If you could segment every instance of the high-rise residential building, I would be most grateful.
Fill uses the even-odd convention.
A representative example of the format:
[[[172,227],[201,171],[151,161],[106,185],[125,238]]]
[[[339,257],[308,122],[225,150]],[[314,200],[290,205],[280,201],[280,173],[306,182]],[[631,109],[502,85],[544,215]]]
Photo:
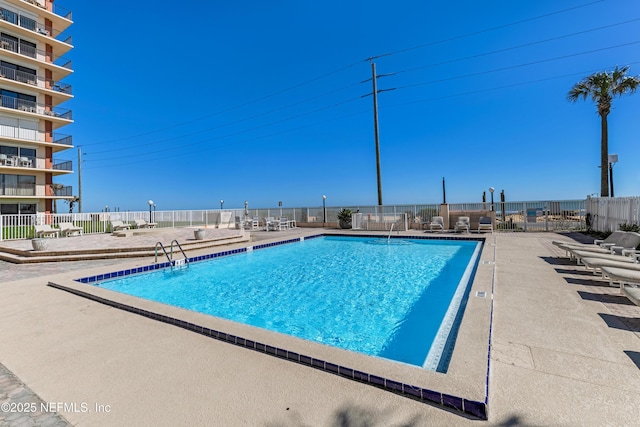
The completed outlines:
[[[62,81],[72,73],[71,61],[64,57],[72,48],[71,37],[65,32],[72,23],[70,12],[61,8],[51,0],[0,0],[0,214],[23,214],[50,213],[55,210],[56,201],[73,199],[72,187],[54,183],[55,177],[73,173],[71,160],[55,161],[56,154],[72,148],[72,137],[58,132],[63,127],[72,123],[71,111],[60,106],[73,97],[71,86]]]

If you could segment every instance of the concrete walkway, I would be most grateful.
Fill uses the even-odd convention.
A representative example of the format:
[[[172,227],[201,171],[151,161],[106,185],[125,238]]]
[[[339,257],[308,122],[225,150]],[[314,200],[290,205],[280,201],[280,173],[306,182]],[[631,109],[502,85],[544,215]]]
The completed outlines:
[[[50,275],[85,276],[123,263],[117,260],[56,263],[50,266],[0,264],[0,362],[45,402],[65,403],[58,413],[72,424],[97,426],[146,425],[384,426],[393,425],[417,426],[486,425],[622,426],[636,425],[640,419],[640,310],[604,281],[558,257],[563,255],[550,241],[565,237],[550,233],[500,233],[495,235],[496,255],[493,336],[489,382],[489,421],[479,421],[300,365],[250,351],[112,308],[45,286]],[[148,263],[148,259],[128,260],[126,265]],[[320,230],[301,230],[297,233],[316,233]],[[495,250],[491,243],[484,250]]]

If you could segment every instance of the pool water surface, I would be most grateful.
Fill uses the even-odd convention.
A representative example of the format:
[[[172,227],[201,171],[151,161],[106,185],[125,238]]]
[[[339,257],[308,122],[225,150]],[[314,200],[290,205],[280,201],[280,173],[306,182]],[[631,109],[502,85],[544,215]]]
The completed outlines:
[[[359,237],[325,236],[190,264],[187,268],[161,270],[98,283],[104,288],[333,346],[369,355],[436,370],[447,369],[440,357],[449,357],[454,341],[450,335],[460,318],[482,244],[472,240],[395,239]]]

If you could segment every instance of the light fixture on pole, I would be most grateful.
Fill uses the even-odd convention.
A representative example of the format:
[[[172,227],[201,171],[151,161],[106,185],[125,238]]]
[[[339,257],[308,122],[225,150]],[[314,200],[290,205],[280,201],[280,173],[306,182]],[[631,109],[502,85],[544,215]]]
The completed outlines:
[[[220,209],[222,210],[223,208],[224,200],[221,199],[220,202]]]
[[[155,203],[151,200],[148,201],[149,209],[149,222],[151,223],[153,222],[152,217],[152,208],[154,204]]]
[[[494,199],[493,194],[495,190],[494,187],[490,187],[489,190],[489,191],[491,195],[491,211],[494,211]]]
[[[324,195],[322,196],[323,202],[323,227],[325,227],[326,219],[326,195]]]
[[[608,155],[609,172],[610,190],[610,197],[614,197],[614,193],[613,172],[613,164],[618,162],[618,155],[616,154],[612,154]]]

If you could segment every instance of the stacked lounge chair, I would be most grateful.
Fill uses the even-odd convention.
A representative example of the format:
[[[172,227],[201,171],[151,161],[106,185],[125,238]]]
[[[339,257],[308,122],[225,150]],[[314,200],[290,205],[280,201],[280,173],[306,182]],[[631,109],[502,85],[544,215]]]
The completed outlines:
[[[567,256],[570,256],[570,249],[583,250],[590,250],[601,251],[602,248],[606,248],[615,245],[618,241],[627,232],[621,231],[615,231],[605,239],[601,240],[597,239],[591,244],[586,244],[577,242],[573,242],[561,240],[555,240],[551,243],[560,248],[565,250]]]
[[[640,305],[640,253],[637,249],[640,245],[640,234],[633,232],[614,232],[609,238],[594,245],[571,244],[558,241],[552,242],[557,246],[565,249],[571,258],[577,260],[578,264],[582,264],[588,269],[592,269],[595,273],[600,270],[603,277],[608,278],[610,285],[614,287],[614,282],[618,282],[620,286],[620,292],[636,305]]]
[[[611,285],[614,280],[620,283],[620,291],[630,300],[635,304],[640,306],[640,270],[612,267],[602,267],[603,274],[609,278]]]
[[[634,251],[640,244],[640,234],[633,232],[624,232],[613,245],[609,245],[606,247],[577,247],[573,248],[569,247],[565,247],[565,249],[569,254],[570,258],[576,259],[578,263],[581,263],[581,258],[594,257],[606,258],[616,260],[618,255],[622,255],[623,251]]]

